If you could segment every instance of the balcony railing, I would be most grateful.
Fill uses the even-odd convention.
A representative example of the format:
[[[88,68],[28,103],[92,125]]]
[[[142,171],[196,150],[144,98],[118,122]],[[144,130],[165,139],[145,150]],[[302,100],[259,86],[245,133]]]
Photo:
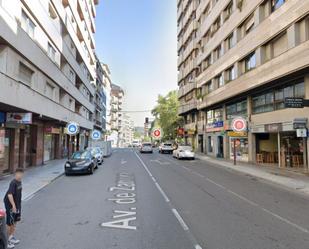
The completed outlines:
[[[179,114],[183,114],[192,110],[196,109],[197,107],[197,103],[196,99],[193,99],[187,102],[181,103],[179,108],[178,111]]]
[[[179,98],[185,95],[195,89],[196,89],[197,85],[197,83],[196,82],[192,82],[190,83],[189,83],[181,87],[180,88],[178,91],[178,96]]]

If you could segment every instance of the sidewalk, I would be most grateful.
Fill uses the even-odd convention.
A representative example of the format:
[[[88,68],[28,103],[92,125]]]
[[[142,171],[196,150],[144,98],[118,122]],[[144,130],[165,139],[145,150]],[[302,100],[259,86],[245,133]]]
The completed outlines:
[[[282,186],[291,190],[297,191],[304,194],[309,195],[309,177],[305,174],[300,172],[296,172],[290,171],[286,169],[282,169],[269,166],[260,166],[252,164],[248,164],[240,162],[238,162],[238,165],[233,165],[233,162],[222,159],[217,159],[206,156],[207,155],[197,154],[196,158],[216,165],[230,169],[259,178],[278,184]]]
[[[25,171],[25,175],[23,181],[23,185],[22,200],[26,200],[34,194],[49,184],[64,173],[64,164],[67,159],[62,159],[60,160],[54,160],[49,162],[42,166],[38,166],[30,168]],[[3,198],[6,192],[10,182],[14,175],[7,175],[9,176],[0,177],[0,207],[3,207]]]

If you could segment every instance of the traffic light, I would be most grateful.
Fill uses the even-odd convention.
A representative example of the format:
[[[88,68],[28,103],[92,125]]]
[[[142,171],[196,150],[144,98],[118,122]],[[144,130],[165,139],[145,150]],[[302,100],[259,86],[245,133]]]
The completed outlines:
[[[148,124],[149,122],[149,118],[147,116],[145,119],[145,123]]]

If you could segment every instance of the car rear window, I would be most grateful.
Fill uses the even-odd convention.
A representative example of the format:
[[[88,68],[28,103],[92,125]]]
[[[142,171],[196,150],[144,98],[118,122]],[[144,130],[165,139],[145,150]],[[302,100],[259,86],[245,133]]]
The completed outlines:
[[[164,144],[164,146],[172,146],[172,144]]]
[[[151,146],[151,144],[149,143],[144,143],[143,146]]]

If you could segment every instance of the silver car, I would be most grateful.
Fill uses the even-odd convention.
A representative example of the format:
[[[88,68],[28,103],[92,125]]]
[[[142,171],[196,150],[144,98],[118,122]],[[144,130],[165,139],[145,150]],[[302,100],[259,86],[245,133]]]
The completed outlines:
[[[140,148],[140,153],[153,153],[153,148],[151,143],[142,143],[141,147]]]

